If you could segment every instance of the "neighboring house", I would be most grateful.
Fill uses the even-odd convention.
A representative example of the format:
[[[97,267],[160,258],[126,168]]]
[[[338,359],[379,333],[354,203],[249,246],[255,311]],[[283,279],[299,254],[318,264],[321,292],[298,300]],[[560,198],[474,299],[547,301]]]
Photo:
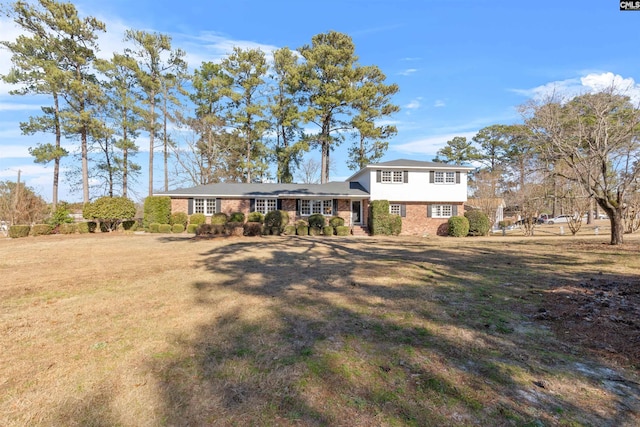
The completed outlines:
[[[172,212],[203,213],[208,217],[218,212],[230,213],[237,212],[249,213],[255,211],[265,213],[278,209],[288,211],[291,223],[319,212],[327,217],[340,216],[345,220],[345,225],[355,228],[368,226],[368,202],[375,200],[389,200],[391,213],[400,215],[403,221],[402,234],[409,235],[436,234],[451,216],[462,215],[467,197],[467,173],[474,169],[469,167],[411,160],[396,160],[366,166],[343,182],[332,182],[325,184],[223,183],[205,185],[153,194],[157,196],[170,196],[172,205]]]

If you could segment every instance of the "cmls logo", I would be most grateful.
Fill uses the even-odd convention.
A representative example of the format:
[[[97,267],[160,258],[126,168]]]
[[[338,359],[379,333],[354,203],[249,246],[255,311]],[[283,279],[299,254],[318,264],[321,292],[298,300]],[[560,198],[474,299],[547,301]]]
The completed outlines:
[[[640,11],[640,1],[624,1],[620,0],[620,10],[623,11]]]

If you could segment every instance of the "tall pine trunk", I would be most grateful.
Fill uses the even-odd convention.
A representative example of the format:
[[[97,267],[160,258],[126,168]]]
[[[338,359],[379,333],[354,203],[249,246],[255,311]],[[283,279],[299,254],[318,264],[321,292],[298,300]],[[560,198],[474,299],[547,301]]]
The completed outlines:
[[[59,180],[60,163],[61,159],[60,155],[59,155],[61,147],[61,128],[59,112],[59,102],[58,95],[55,91],[53,94],[54,102],[54,116],[55,138],[55,149],[56,154],[54,158],[53,184],[52,195],[52,208],[55,213],[58,202]]]

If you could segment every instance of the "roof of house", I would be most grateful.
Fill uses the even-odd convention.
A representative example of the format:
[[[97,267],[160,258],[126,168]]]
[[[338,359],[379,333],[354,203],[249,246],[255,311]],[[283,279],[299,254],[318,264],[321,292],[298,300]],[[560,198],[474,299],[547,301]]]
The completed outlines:
[[[355,173],[346,180],[351,180],[360,175],[367,170],[384,168],[397,169],[422,169],[435,170],[433,169],[442,170],[459,170],[470,171],[475,169],[474,167],[454,164],[450,164],[438,162],[433,162],[404,159],[399,159],[390,161],[377,163],[368,165]]]
[[[325,184],[288,184],[266,183],[219,183],[203,185],[189,188],[153,193],[157,195],[191,197],[228,197],[251,198],[289,198],[312,197],[353,198],[368,197],[369,193],[357,182],[330,182]]]

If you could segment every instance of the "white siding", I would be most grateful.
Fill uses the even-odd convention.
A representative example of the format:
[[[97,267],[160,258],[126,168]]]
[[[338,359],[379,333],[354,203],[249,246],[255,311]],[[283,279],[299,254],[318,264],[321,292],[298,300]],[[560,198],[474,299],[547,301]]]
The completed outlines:
[[[382,200],[416,202],[427,202],[431,201],[440,202],[465,202],[467,199],[467,175],[466,171],[460,171],[460,184],[434,184],[429,183],[429,170],[412,170],[408,169],[409,174],[408,179],[408,183],[388,183],[376,182],[376,170],[372,170],[367,174],[370,187],[365,186],[363,182],[363,177],[360,177],[359,181],[370,193],[371,200]],[[392,170],[399,170],[395,168]],[[449,171],[456,171],[452,169]]]

